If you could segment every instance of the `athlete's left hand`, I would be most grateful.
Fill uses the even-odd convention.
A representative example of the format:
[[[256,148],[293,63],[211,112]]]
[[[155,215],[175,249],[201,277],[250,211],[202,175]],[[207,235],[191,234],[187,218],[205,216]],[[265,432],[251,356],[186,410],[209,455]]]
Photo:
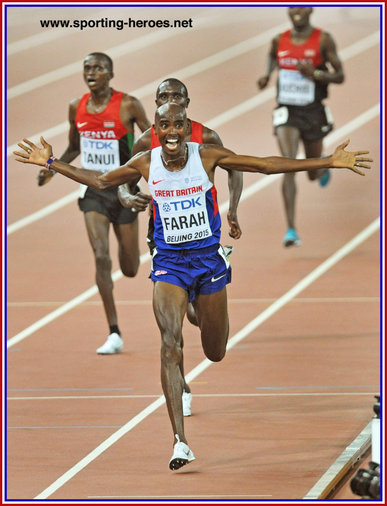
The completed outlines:
[[[372,158],[360,156],[370,153],[366,150],[353,152],[345,151],[345,149],[350,142],[348,138],[346,141],[337,147],[333,155],[331,155],[332,167],[337,168],[347,168],[355,172],[360,175],[364,176],[366,174],[359,169],[361,168],[370,169],[371,167],[369,162],[373,162]]]

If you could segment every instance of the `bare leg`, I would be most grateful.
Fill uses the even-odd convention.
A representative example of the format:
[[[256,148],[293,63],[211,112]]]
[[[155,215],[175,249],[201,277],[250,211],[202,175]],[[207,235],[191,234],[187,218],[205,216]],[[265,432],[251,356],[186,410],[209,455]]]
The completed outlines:
[[[191,390],[188,384],[186,383],[184,371],[184,357],[183,350],[184,344],[183,335],[181,338],[181,351],[182,349],[181,359],[179,363],[179,366],[180,370],[183,380],[184,384],[183,385],[183,391],[189,393],[191,393]]]
[[[129,224],[113,224],[114,230],[118,241],[119,249],[119,257],[120,267],[123,274],[128,277],[133,277],[137,274],[139,266],[139,258],[138,225],[138,220],[136,217],[135,221]]]
[[[316,141],[303,141],[305,153],[306,158],[317,158],[321,157],[322,153],[323,145],[323,140],[321,139]],[[328,169],[319,169],[312,171],[308,171],[308,176],[310,180],[315,180],[320,178],[326,173]]]
[[[193,307],[192,303],[188,303],[187,312],[187,318],[188,320],[192,325],[199,326],[197,318],[194,307]],[[191,391],[190,387],[188,385],[185,380],[184,376],[184,372],[183,357],[180,366],[181,372],[183,376],[184,380],[184,392],[190,393]],[[183,347],[183,342],[182,345]]]
[[[161,381],[174,436],[174,453],[169,465],[171,469],[177,469],[195,458],[188,446],[184,431],[184,421],[182,409],[182,396],[184,380],[180,367],[182,360],[182,327],[185,314],[187,310],[188,298],[186,291],[177,286],[162,282],[156,282],[154,286],[153,299],[153,306],[155,317],[161,333],[162,342],[161,351]],[[210,360],[219,361],[224,357],[225,353],[229,330],[229,326],[227,310],[227,298],[226,287],[220,291],[209,295],[199,295],[194,304],[201,330],[202,346],[206,355]]]
[[[215,362],[221,361],[226,353],[226,349],[229,332],[229,323],[227,305],[227,295],[226,286],[220,291],[212,294],[204,295],[199,295],[195,300],[194,305],[198,319],[201,332],[202,347],[205,354],[208,359]]]
[[[113,296],[113,283],[111,275],[112,262],[109,253],[109,229],[110,223],[108,218],[97,212],[92,211],[85,213],[85,222],[91,246],[95,257],[96,273],[96,283],[102,299],[107,320],[109,326],[117,325],[117,316],[115,304]]]
[[[185,290],[177,286],[162,282],[156,282],[154,285],[153,298],[153,308],[157,323],[161,333],[161,382],[174,435],[177,434],[182,442],[187,443],[184,431],[184,421],[182,407],[182,396],[184,381],[180,366],[182,359],[182,331],[183,319],[186,312],[188,300],[188,296]]]
[[[191,324],[195,326],[199,326],[198,323],[197,317],[193,306],[190,302],[188,305],[187,312],[187,318]]]
[[[297,189],[296,190],[295,174],[285,174],[283,178],[282,188],[282,192],[284,204],[287,226],[290,228],[295,229],[295,205]],[[300,136],[297,128],[289,126],[279,126],[276,131],[279,146],[282,156],[293,158],[297,158],[298,147]]]

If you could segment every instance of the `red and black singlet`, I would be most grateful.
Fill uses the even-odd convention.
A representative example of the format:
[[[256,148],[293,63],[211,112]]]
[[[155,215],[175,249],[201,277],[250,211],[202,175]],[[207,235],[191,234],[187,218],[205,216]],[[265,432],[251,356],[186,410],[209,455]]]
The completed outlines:
[[[81,156],[82,167],[97,170],[106,171],[114,169],[126,163],[130,158],[134,139],[134,135],[122,122],[120,118],[120,109],[123,93],[112,90],[112,96],[106,108],[101,113],[89,113],[87,110],[87,104],[91,94],[89,93],[83,95],[79,102],[76,114],[76,127],[80,135]]]
[[[312,103],[319,102],[327,97],[327,84],[313,81],[305,77],[297,70],[297,63],[311,63],[315,68],[325,70],[327,69],[320,51],[321,29],[315,28],[305,42],[301,44],[293,44],[291,40],[291,29],[281,33],[277,50],[277,61],[279,69],[278,86],[277,92],[279,104],[304,106]]]

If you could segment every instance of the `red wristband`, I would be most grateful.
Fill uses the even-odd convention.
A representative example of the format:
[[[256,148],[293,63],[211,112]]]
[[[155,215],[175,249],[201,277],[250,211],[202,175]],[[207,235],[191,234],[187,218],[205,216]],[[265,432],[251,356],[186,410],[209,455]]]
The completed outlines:
[[[56,157],[55,156],[51,156],[47,161],[45,165],[46,168],[49,169],[50,169],[50,166],[55,159],[56,161]]]

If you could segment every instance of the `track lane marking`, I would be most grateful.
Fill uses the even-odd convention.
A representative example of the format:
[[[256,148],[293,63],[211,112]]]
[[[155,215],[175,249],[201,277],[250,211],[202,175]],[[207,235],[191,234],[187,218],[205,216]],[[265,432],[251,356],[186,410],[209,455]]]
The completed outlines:
[[[98,293],[97,285],[95,285],[47,315],[22,331],[7,340],[7,350],[41,328]],[[380,107],[378,103],[367,111],[326,137],[326,146],[336,143],[339,139],[347,136],[352,131],[360,127],[380,114]],[[270,176],[262,177],[255,183],[244,189],[240,199],[240,203],[250,197],[257,192],[281,178],[280,174]],[[219,206],[219,211],[221,215],[225,213],[230,205],[228,200]],[[123,277],[122,271],[118,270],[111,275],[114,282]],[[140,258],[141,265],[151,259],[149,253],[144,253]]]
[[[239,116],[260,105],[270,98],[274,98],[274,86],[259,95],[242,103],[215,117],[208,122],[208,126],[213,129],[234,119]],[[29,215],[15,222],[7,227],[7,236],[56,211],[68,204],[77,199],[79,195],[79,189],[73,192],[36,212]],[[327,136],[324,145],[327,147],[356,129],[380,115],[380,104],[378,103]],[[262,188],[272,183],[282,175],[272,175],[269,179],[264,178],[244,189],[240,200],[247,198],[256,191],[255,186]]]
[[[161,81],[170,75],[174,75],[179,78],[191,76],[243,54],[263,45],[267,45],[267,41],[288,26],[288,23],[283,23],[256,35],[187,66],[182,69],[168,74],[131,92],[136,98],[141,98],[146,95],[152,93]],[[75,74],[81,70],[83,65],[83,59],[46,73],[14,86],[7,90],[7,100],[12,99],[46,85]],[[186,33],[186,28],[175,28],[172,32],[159,30],[117,46],[107,50],[109,54],[113,59],[153,45],[171,37],[176,36],[182,33]],[[201,28],[207,25],[206,20],[203,18]],[[200,28],[192,29],[198,31]]]
[[[213,394],[195,394],[195,398],[205,398],[209,397],[214,398],[251,397],[302,397],[347,396],[371,396],[375,395],[375,391],[371,392],[310,392],[288,393],[255,393],[223,394],[219,393]],[[159,398],[159,394],[139,395],[125,395],[77,396],[60,396],[14,397],[7,397],[7,401],[28,401],[57,400],[88,400],[103,399],[107,400],[114,399],[132,399],[155,398]]]
[[[268,308],[251,321],[230,339],[227,346],[227,350],[230,350],[285,305],[290,300],[306,288],[331,268],[338,262],[380,229],[380,219],[378,218],[337,251],[300,281]],[[160,407],[165,404],[165,397],[161,396],[144,409],[77,463],[73,466],[33,499],[46,499],[69,481],[88,465],[130,431],[149,416]],[[186,380],[188,384],[214,363],[206,358],[186,375]]]
[[[356,297],[326,297],[298,298],[292,301],[294,303],[339,303],[376,302],[380,303],[380,297],[367,297],[360,296]],[[7,302],[7,307],[11,308],[28,307],[48,307],[59,306],[65,303],[64,301],[48,302],[37,302],[25,301],[23,302]],[[237,299],[233,298],[228,298],[228,303],[230,304],[269,303],[274,301],[274,298],[241,298]],[[118,300],[115,302],[117,306],[152,305],[152,300]],[[83,306],[102,306],[102,301],[88,301],[83,303]]]
[[[267,44],[267,39],[263,37],[273,37],[288,25],[282,24],[259,35],[236,44],[230,47],[169,74],[161,76],[154,81],[132,91],[130,93],[138,98],[142,98],[153,93],[159,84],[166,78],[173,74],[179,79],[183,80],[227,61],[253,49],[262,45]],[[363,39],[343,49],[339,53],[343,61],[358,55],[363,51],[369,49],[380,42],[380,32],[376,31]],[[66,121],[36,134],[26,136],[34,142],[38,142],[41,136],[48,138],[67,132],[68,128],[68,122]],[[7,157],[12,155],[13,151],[18,148],[17,143],[7,146]],[[267,99],[274,98],[275,88],[273,85],[272,90]],[[263,90],[258,96],[262,95],[269,90]]]

